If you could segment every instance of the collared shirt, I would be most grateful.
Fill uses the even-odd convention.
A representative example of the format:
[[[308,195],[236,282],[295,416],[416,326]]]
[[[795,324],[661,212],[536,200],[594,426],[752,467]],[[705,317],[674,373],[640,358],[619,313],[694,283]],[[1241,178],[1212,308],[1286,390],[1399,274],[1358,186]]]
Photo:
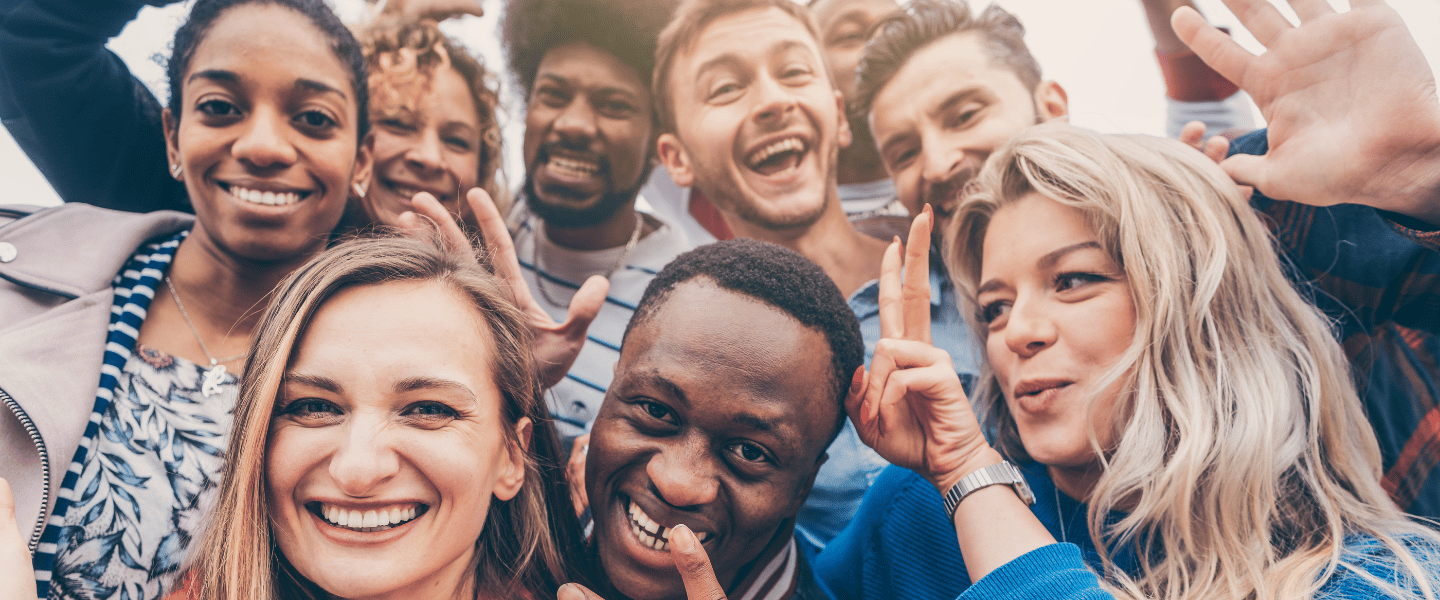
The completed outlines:
[[[1292,278],[1334,322],[1338,339],[1352,363],[1357,388],[1380,445],[1384,472],[1382,485],[1404,511],[1429,518],[1440,518],[1440,396],[1440,264],[1440,232],[1417,230],[1395,223],[1403,218],[1360,205],[1314,206],[1270,199],[1257,192],[1251,201],[1272,230]],[[1263,155],[1268,146],[1264,129],[1240,138],[1232,146],[1232,152]]]
[[[861,441],[849,420],[827,451],[828,458],[819,471],[809,497],[797,516],[796,533],[812,548],[821,549],[852,520],[866,491],[875,478],[889,463]],[[976,378],[981,364],[981,350],[959,310],[960,300],[937,259],[932,257],[929,278],[931,293],[931,330],[933,345],[949,353],[962,383],[968,391]],[[852,294],[847,302],[858,318],[865,345],[865,361],[868,368],[873,357],[876,344],[880,338],[879,282],[873,280]]]
[[[647,286],[657,273],[677,255],[690,248],[683,231],[663,221],[657,229],[640,239],[628,253],[621,247],[592,251],[573,250],[553,243],[543,231],[544,223],[528,214],[524,197],[519,197],[512,215],[512,234],[519,263],[534,300],[559,323],[565,321],[572,296],[589,276],[610,274],[610,288],[604,304],[588,330],[586,343],[565,378],[546,394],[559,432],[567,445],[576,437],[588,431],[609,386],[625,329]]]

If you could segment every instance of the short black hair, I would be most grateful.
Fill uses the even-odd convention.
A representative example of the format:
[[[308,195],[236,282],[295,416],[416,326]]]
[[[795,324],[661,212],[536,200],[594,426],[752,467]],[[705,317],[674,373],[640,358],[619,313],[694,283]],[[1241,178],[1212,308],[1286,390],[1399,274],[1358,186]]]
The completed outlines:
[[[820,267],[799,253],[775,244],[749,239],[736,239],[704,245],[680,255],[662,269],[648,285],[625,331],[625,338],[640,324],[651,318],[678,285],[696,279],[704,279],[724,289],[750,297],[780,310],[806,326],[825,335],[831,352],[832,376],[828,384],[837,401],[839,415],[831,436],[837,435],[845,420],[844,400],[855,370],[864,363],[864,346],[858,319],[833,281]]]
[[[184,23],[176,30],[172,43],[172,52],[166,63],[169,97],[168,107],[174,119],[179,120],[182,114],[182,100],[183,78],[196,49],[207,36],[212,25],[223,13],[234,7],[251,4],[280,6],[289,8],[304,16],[329,39],[331,49],[342,64],[349,69],[351,88],[357,107],[357,142],[364,139],[369,129],[368,106],[368,81],[364,56],[359,42],[323,0],[198,0],[192,7]]]
[[[1040,66],[1024,42],[1025,29],[1017,17],[993,3],[978,15],[973,15],[966,0],[912,0],[903,8],[876,24],[867,43],[863,57],[857,68],[856,93],[851,106],[855,117],[866,119],[874,98],[915,53],[934,42],[950,35],[969,32],[978,34],[990,61],[1013,71],[1028,91],[1033,91],[1041,81]]]
[[[507,0],[502,27],[502,39],[512,72],[520,85],[523,97],[528,101],[539,66],[547,52],[554,47],[576,41],[582,41],[611,54],[635,70],[642,84],[648,84],[654,70],[656,41],[674,9],[676,0]]]

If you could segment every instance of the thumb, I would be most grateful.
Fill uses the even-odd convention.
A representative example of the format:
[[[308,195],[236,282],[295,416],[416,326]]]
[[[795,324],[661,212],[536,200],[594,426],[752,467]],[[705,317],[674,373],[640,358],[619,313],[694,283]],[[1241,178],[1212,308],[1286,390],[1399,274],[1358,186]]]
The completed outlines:
[[[726,596],[714,573],[710,560],[694,534],[687,526],[681,524],[673,528],[669,536],[672,556],[681,575],[689,600],[725,600]]]
[[[0,477],[0,598],[9,599],[34,598],[36,591],[33,568],[27,543],[20,533],[16,520],[14,499],[7,481]]]
[[[1222,161],[1219,166],[1238,184],[1251,186],[1263,191],[1267,189],[1267,168],[1266,157],[1246,154],[1236,154]],[[1279,200],[1289,200],[1282,198],[1275,198]]]
[[[568,583],[557,589],[557,600],[604,600],[592,591],[582,585],[575,583]]]

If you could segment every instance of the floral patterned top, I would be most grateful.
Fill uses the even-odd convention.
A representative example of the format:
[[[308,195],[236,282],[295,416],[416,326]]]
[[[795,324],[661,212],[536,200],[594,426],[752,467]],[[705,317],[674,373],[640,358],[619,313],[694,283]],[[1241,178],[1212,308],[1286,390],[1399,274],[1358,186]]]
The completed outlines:
[[[140,344],[122,369],[114,398],[103,417],[95,449],[84,465],[75,488],[78,493],[65,518],[50,587],[50,599],[103,599],[150,600],[162,597],[174,585],[188,546],[201,533],[204,511],[219,484],[238,386],[235,376],[227,374],[218,394],[205,397],[200,390],[205,368]]]

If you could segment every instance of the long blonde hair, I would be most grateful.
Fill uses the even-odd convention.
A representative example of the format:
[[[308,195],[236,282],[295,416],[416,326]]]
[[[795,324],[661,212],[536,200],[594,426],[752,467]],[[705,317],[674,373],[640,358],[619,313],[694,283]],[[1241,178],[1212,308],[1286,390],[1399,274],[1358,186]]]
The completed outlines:
[[[1122,598],[1309,598],[1338,570],[1348,569],[1396,595],[1434,597],[1434,580],[1400,538],[1423,541],[1418,548],[1436,548],[1436,534],[1410,521],[1382,491],[1380,451],[1349,376],[1349,365],[1324,316],[1295,289],[1284,274],[1269,233],[1252,208],[1215,164],[1179,142],[1141,136],[1103,135],[1064,125],[1046,125],[1027,130],[993,155],[963,200],[946,236],[952,278],[974,304],[986,231],[994,211],[1033,192],[1084,212],[1105,251],[1125,270],[1136,312],[1136,337],[1113,375],[1127,383],[1115,404],[1111,447],[1101,448],[1096,431],[1089,435],[1105,469],[1089,498],[1088,525],[1104,564],[1102,578]],[[1028,458],[993,372],[986,372],[975,397],[980,414],[998,434],[1001,451],[1019,459]],[[1384,582],[1341,561],[1347,535],[1371,535],[1391,551],[1398,581]],[[1135,552],[1139,571],[1128,574],[1116,568],[1112,553],[1126,545]],[[1125,513],[1118,521],[1106,521],[1113,510]]]
[[[347,287],[402,281],[434,281],[466,296],[483,316],[495,345],[491,372],[503,399],[501,410],[507,436],[515,436],[514,423],[527,416],[534,425],[525,462],[525,481],[519,493],[509,501],[492,500],[484,529],[476,543],[475,590],[483,597],[550,596],[563,582],[588,580],[580,533],[564,482],[559,442],[544,402],[531,353],[532,338],[523,315],[515,308],[501,282],[473,260],[444,249],[438,240],[427,241],[398,237],[352,239],[331,248],[283,280],[261,322],[242,380],[223,480],[194,567],[201,600],[325,598],[324,592],[298,574],[274,545],[266,493],[265,450],[275,402],[287,366],[310,320],[330,296]]]

